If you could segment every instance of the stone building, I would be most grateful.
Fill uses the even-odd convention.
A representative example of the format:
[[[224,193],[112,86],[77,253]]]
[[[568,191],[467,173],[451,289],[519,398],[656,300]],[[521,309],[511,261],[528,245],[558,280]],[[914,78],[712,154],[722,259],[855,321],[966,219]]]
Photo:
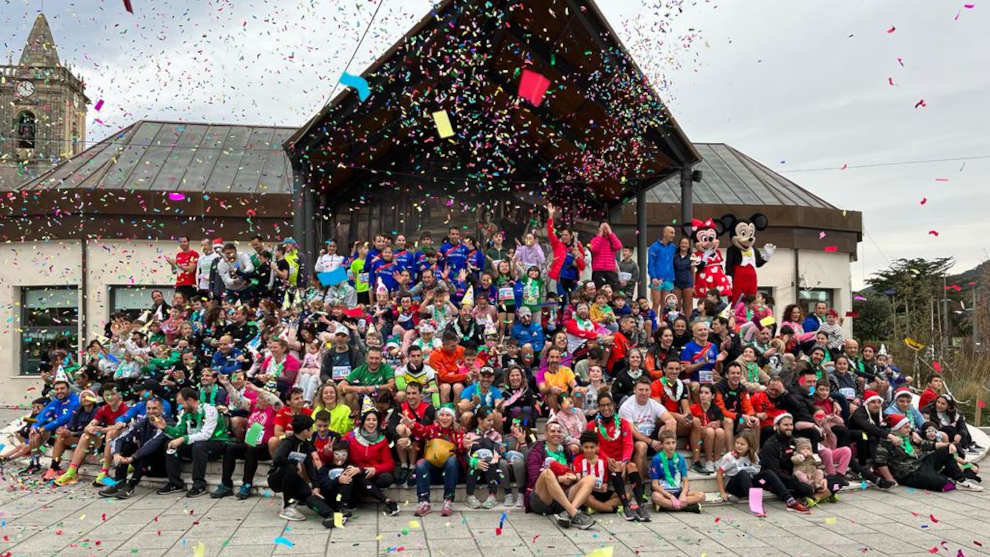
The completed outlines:
[[[60,61],[52,33],[44,14],[39,14],[27,39],[18,63],[0,66],[0,190],[8,190],[50,168],[60,160],[68,158],[82,151],[85,144],[87,106],[90,102],[84,91],[84,82]]]

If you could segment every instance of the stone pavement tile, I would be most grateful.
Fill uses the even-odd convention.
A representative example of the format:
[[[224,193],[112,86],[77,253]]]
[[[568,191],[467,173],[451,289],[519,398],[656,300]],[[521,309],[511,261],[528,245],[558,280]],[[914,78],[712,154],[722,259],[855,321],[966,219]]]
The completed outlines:
[[[46,551],[50,553],[56,552],[70,543],[72,540],[56,535],[52,535],[47,532],[43,532],[19,542],[11,551],[15,554],[19,555],[23,553],[40,552]]]
[[[951,528],[930,523],[927,519],[923,521],[919,520],[915,522],[907,524],[901,523],[887,524],[877,527],[876,530],[901,539],[912,540],[919,539],[924,540],[939,537],[941,530],[950,530]]]
[[[230,536],[239,529],[242,523],[235,520],[211,520],[208,518],[204,520],[192,521],[189,524],[188,535],[192,536],[199,535],[207,535],[210,537]]]
[[[222,534],[229,541],[228,545],[244,546],[249,545],[273,544],[273,540],[278,537],[286,537],[291,540],[291,532],[287,535],[282,527],[256,528],[246,528],[242,527],[233,532]],[[213,537],[220,537],[215,534]]]
[[[441,554],[453,556],[460,556],[473,555],[479,553],[479,547],[473,538],[443,539],[438,540],[432,538],[432,533],[428,533],[429,537],[429,550],[437,555]]]
[[[74,547],[70,546],[65,548],[58,553],[59,557],[91,557],[95,555],[106,555],[112,553],[121,542],[102,543],[98,546],[93,543],[83,544],[78,544]]]
[[[274,544],[274,537],[269,540],[274,546],[274,554],[282,555],[286,554],[307,553],[323,553],[326,546],[329,540],[329,531],[322,535],[314,534],[306,534],[292,535],[292,533],[281,535],[293,543],[291,548],[281,544]]]
[[[944,540],[949,542],[952,546],[962,546],[966,555],[979,554],[990,554],[990,530],[985,534],[976,534],[971,531],[965,530],[944,530],[938,532],[933,539],[934,543],[939,543]]]
[[[620,533],[615,539],[593,540],[599,545],[623,545],[629,548],[642,551],[646,550],[653,551],[657,551],[663,549],[677,549],[674,545],[655,533],[651,532]],[[573,540],[580,546],[590,545],[582,540]]]
[[[271,555],[274,545],[270,544],[247,546],[233,546],[228,544],[228,546],[222,548],[219,554],[220,557],[243,556],[248,555],[252,557],[261,557]],[[144,552],[140,552],[137,557],[141,557]]]
[[[844,535],[860,533],[871,533],[889,523],[882,523],[870,522],[869,526],[863,523],[850,519],[843,513],[836,513],[836,515],[822,518],[819,526],[831,532]],[[834,519],[834,523],[830,524],[825,521],[830,518]]]
[[[378,554],[378,545],[376,541],[335,540],[331,537],[330,541],[326,548],[326,555],[331,555],[334,557],[367,557]]]
[[[203,544],[205,548],[204,556],[217,556],[223,548],[227,547],[226,542],[226,538],[204,538],[196,539],[187,537],[184,544],[181,540],[170,548],[164,555],[179,557],[188,557],[194,553],[199,543]],[[139,550],[137,557],[142,557],[143,552]],[[131,547],[126,545],[122,547]]]
[[[161,549],[155,549],[141,550],[136,554],[129,549],[125,550],[118,549],[109,554],[109,557],[133,557],[137,555],[140,557],[160,557],[166,554],[167,550]]]
[[[140,550],[144,548],[160,548],[167,549],[182,539],[186,535],[185,531],[177,530],[163,531],[159,534],[157,530],[152,531],[142,531],[132,536],[120,545],[131,549],[136,548]]]
[[[855,534],[844,536],[845,541],[852,540],[864,547],[868,547],[872,550],[894,554],[898,554],[927,549],[926,544],[920,539],[905,539],[893,536],[883,533],[874,533],[870,534]]]
[[[388,546],[403,545],[407,547],[426,547],[427,539],[427,534],[420,530],[416,531],[409,531],[409,533],[404,535],[400,532],[381,533],[380,543]],[[346,532],[346,528],[343,530]]]

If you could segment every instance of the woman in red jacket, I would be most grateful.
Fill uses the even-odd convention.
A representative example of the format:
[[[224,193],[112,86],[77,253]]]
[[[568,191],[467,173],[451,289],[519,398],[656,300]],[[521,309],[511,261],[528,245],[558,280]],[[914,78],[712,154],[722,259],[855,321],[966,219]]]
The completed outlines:
[[[555,208],[548,203],[547,235],[553,252],[552,262],[548,272],[549,277],[557,282],[557,291],[560,296],[569,297],[571,293],[577,286],[580,274],[585,269],[584,251],[581,245],[567,228],[561,228],[559,239],[554,230],[554,219]]]
[[[380,416],[377,410],[372,409],[364,413],[357,428],[346,435],[344,440],[348,442],[349,456],[349,464],[361,469],[352,479],[352,500],[355,504],[360,502],[362,494],[366,493],[376,502],[384,505],[386,516],[396,516],[399,512],[398,504],[385,495],[383,490],[393,483],[394,463],[388,441],[379,428]]]
[[[599,454],[606,462],[610,484],[624,507],[624,518],[629,521],[650,522],[649,515],[645,507],[641,509],[640,504],[644,499],[645,484],[635,463],[631,461],[634,449],[634,439],[630,422],[619,417],[614,399],[609,391],[599,393],[597,401],[599,413],[594,420],[588,422],[587,429],[599,433]],[[633,496],[630,500],[626,489],[627,480],[632,490]]]
[[[435,423],[427,425],[412,421],[407,415],[401,416],[402,424],[412,431],[413,436],[424,441],[425,451],[429,452],[431,440],[439,439],[447,442],[443,444],[450,452],[445,455],[440,455],[444,450],[438,449],[436,458],[444,461],[440,463],[435,463],[424,457],[417,462],[416,471],[418,506],[415,512],[416,516],[424,516],[431,512],[430,497],[430,485],[442,481],[444,486],[444,499],[441,511],[441,516],[450,516],[453,511],[452,505],[458,479],[462,475],[464,456],[466,449],[463,432],[456,421],[453,407],[448,403],[437,409]]]

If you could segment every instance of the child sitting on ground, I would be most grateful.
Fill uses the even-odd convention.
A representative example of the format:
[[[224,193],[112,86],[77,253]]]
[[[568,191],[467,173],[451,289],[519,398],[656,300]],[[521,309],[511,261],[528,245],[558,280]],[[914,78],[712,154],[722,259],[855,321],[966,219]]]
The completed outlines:
[[[598,432],[587,430],[582,432],[579,438],[581,449],[581,453],[575,457],[572,467],[573,472],[580,478],[591,475],[595,478],[595,484],[590,496],[586,502],[587,506],[595,512],[606,513],[615,512],[621,503],[617,494],[610,487],[608,469],[606,459],[600,458],[598,453],[599,447]]]
[[[706,499],[703,492],[690,490],[687,475],[687,465],[684,457],[676,453],[676,435],[670,431],[663,431],[660,435],[662,450],[655,455],[650,465],[650,475],[652,482],[652,501],[660,508],[670,511],[685,511],[697,513],[701,512],[700,503]]]

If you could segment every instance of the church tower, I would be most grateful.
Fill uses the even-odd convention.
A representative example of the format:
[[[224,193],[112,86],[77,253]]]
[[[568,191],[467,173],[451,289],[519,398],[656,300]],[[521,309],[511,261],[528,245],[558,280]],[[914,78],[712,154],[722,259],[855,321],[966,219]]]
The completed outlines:
[[[59,162],[81,152],[85,146],[86,111],[89,101],[84,94],[85,84],[60,62],[54,38],[45,16],[41,13],[35,20],[17,65],[0,65],[0,190],[10,190],[46,171]]]

